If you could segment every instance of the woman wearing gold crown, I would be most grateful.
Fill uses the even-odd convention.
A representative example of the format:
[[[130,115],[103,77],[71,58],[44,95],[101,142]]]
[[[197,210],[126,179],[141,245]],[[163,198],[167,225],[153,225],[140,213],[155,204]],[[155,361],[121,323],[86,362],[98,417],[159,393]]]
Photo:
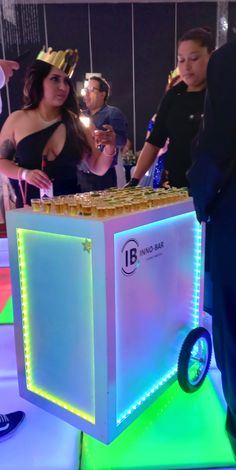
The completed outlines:
[[[116,150],[115,145],[115,134],[111,126],[106,126],[106,131],[97,131],[96,138],[96,147],[91,131],[85,128],[79,119],[79,111],[76,97],[70,80],[78,59],[78,50],[53,51],[50,47],[47,52],[41,51],[36,60],[27,72],[24,87],[24,104],[23,109],[12,113],[7,119],[2,129],[0,140],[0,171],[11,179],[17,198],[17,207],[21,207],[30,203],[31,198],[39,197],[40,190],[48,194],[53,191],[54,195],[77,193],[77,166],[84,158],[92,172],[100,175],[104,174],[110,166]],[[98,143],[102,151],[97,148]]]

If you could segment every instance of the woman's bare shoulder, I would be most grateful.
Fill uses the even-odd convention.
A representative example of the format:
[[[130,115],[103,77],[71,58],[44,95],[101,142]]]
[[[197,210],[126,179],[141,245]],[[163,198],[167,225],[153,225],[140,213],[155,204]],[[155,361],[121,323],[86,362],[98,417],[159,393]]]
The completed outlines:
[[[6,133],[11,132],[14,130],[15,125],[21,121],[22,116],[21,111],[14,111],[9,115],[5,121],[1,130],[1,137],[6,131]]]
[[[15,111],[10,115],[12,115],[14,119],[31,118],[35,114],[35,110],[26,110],[22,109],[20,110]]]
[[[18,110],[13,112],[8,116],[7,121],[8,123],[12,123],[12,124],[16,122],[22,121],[22,119],[28,119],[30,111],[22,110]]]
[[[32,126],[35,121],[35,114],[34,110],[18,110],[13,112],[8,116],[8,117],[4,124],[7,128],[11,128],[16,129],[16,128],[21,129],[27,129],[27,128]]]
[[[1,140],[6,137],[10,138],[16,142],[18,142],[22,136],[23,135],[28,132],[28,129],[31,129],[33,121],[33,115],[31,115],[31,110],[27,111],[25,110],[19,110],[11,113],[5,121],[1,131]]]

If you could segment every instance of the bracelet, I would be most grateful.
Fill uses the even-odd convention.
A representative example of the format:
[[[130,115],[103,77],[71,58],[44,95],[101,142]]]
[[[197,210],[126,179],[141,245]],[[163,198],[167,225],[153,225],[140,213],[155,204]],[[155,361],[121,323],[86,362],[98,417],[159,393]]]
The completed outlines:
[[[105,157],[114,157],[117,151],[116,147],[115,146],[114,150],[112,154],[106,153],[106,148],[105,146],[102,152],[103,153]]]
[[[18,168],[17,177],[18,181],[21,181],[22,180],[22,176],[23,168]]]
[[[29,170],[25,169],[24,168],[21,174],[21,180],[25,181],[26,179],[27,173],[28,175]]]
[[[27,173],[30,171],[21,167],[18,169],[17,178],[20,181],[24,180],[23,181],[27,180],[26,179]]]

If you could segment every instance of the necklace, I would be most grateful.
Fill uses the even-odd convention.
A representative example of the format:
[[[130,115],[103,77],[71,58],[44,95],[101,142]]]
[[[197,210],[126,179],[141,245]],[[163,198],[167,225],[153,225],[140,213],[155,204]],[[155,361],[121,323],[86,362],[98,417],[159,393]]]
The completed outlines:
[[[40,119],[43,123],[49,125],[47,124],[52,124],[60,120],[61,120],[61,116],[59,113],[55,118],[51,119],[45,119],[41,114],[39,110],[39,108],[37,108],[36,111]]]

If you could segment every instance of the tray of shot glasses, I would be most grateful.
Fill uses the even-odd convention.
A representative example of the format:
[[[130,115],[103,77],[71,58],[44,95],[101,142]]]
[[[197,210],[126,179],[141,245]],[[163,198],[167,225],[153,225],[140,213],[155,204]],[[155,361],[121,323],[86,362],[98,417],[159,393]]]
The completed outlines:
[[[163,189],[165,188],[154,189],[150,187],[131,187],[127,188],[112,188],[101,191],[95,191],[83,193],[79,193],[72,195],[56,196],[51,198],[45,197],[41,199],[31,199],[31,204],[33,212],[48,214],[72,216],[73,217],[80,217],[103,218],[116,216],[162,207],[165,205],[182,202],[189,199],[187,188],[177,188]]]

